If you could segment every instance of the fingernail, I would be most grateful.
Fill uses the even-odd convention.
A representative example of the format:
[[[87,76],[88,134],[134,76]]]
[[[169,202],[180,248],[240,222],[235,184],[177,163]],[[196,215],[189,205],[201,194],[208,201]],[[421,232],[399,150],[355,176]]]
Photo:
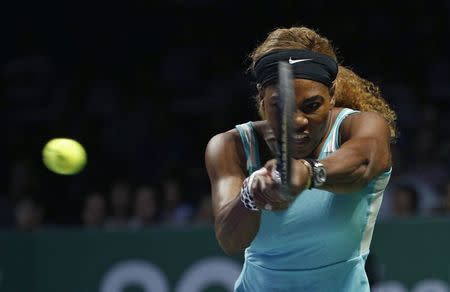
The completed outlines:
[[[272,210],[272,205],[267,203],[264,207],[265,210],[270,210],[268,211]]]

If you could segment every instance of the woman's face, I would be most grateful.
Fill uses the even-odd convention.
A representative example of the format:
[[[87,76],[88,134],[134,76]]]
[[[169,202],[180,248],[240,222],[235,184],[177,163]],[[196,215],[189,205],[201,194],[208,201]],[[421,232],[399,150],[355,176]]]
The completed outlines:
[[[294,158],[299,159],[309,156],[319,145],[326,133],[329,120],[330,112],[334,105],[334,98],[331,97],[329,88],[323,84],[318,82],[304,79],[294,79],[295,98],[296,110],[294,114],[294,119],[293,123],[294,127]],[[264,117],[269,123],[278,138],[278,130],[277,107],[280,107],[279,95],[276,84],[263,89],[262,102]]]

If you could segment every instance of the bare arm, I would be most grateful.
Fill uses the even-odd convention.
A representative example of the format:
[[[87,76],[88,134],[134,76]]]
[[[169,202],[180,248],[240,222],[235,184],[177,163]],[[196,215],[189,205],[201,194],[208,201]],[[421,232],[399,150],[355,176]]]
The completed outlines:
[[[237,253],[248,247],[258,231],[260,219],[260,212],[251,211],[245,208],[240,200],[239,195],[242,184],[246,176],[242,165],[243,163],[239,157],[239,150],[242,154],[242,147],[238,144],[236,136],[231,132],[226,132],[215,136],[210,140],[206,148],[205,159],[206,166],[211,183],[213,211],[215,218],[215,232],[219,243],[223,250],[229,255]]]
[[[388,170],[391,165],[390,144],[390,132],[388,122],[380,115],[375,113],[361,112],[363,113],[354,114],[346,118],[341,126],[341,148],[334,153],[321,161],[324,165],[327,172],[327,180],[321,188],[339,193],[349,193],[362,190],[370,180]]]
[[[363,112],[351,115],[345,119],[341,125],[340,131],[341,137],[341,145],[339,149],[331,155],[321,160],[327,172],[327,181],[319,188],[338,193],[350,193],[362,190],[370,180],[388,170],[391,165],[390,144],[390,130],[387,122],[381,115],[374,113]],[[294,164],[294,179],[293,177],[294,190],[301,191],[305,185],[304,178],[308,176],[308,170],[303,163],[296,161]]]

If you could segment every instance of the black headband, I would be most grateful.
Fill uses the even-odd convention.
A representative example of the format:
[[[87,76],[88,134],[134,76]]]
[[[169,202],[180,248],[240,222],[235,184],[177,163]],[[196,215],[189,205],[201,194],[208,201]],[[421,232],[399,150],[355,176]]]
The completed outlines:
[[[292,65],[293,73],[294,78],[308,79],[322,83],[328,87],[331,87],[332,83],[336,78],[338,70],[338,65],[336,61],[327,55],[307,50],[291,49],[293,50],[286,50],[271,52],[260,58],[255,64],[254,71],[257,83],[263,86],[274,83],[278,80],[278,61],[285,61]]]

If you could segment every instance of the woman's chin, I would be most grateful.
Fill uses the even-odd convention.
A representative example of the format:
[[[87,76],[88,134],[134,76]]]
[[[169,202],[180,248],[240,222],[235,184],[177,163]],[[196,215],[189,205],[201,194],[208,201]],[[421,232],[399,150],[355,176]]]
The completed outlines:
[[[294,153],[293,158],[297,159],[301,159],[310,156],[310,153],[311,155],[313,149],[310,148],[312,147],[306,147],[309,145],[305,145],[303,146],[295,146],[294,151]]]

